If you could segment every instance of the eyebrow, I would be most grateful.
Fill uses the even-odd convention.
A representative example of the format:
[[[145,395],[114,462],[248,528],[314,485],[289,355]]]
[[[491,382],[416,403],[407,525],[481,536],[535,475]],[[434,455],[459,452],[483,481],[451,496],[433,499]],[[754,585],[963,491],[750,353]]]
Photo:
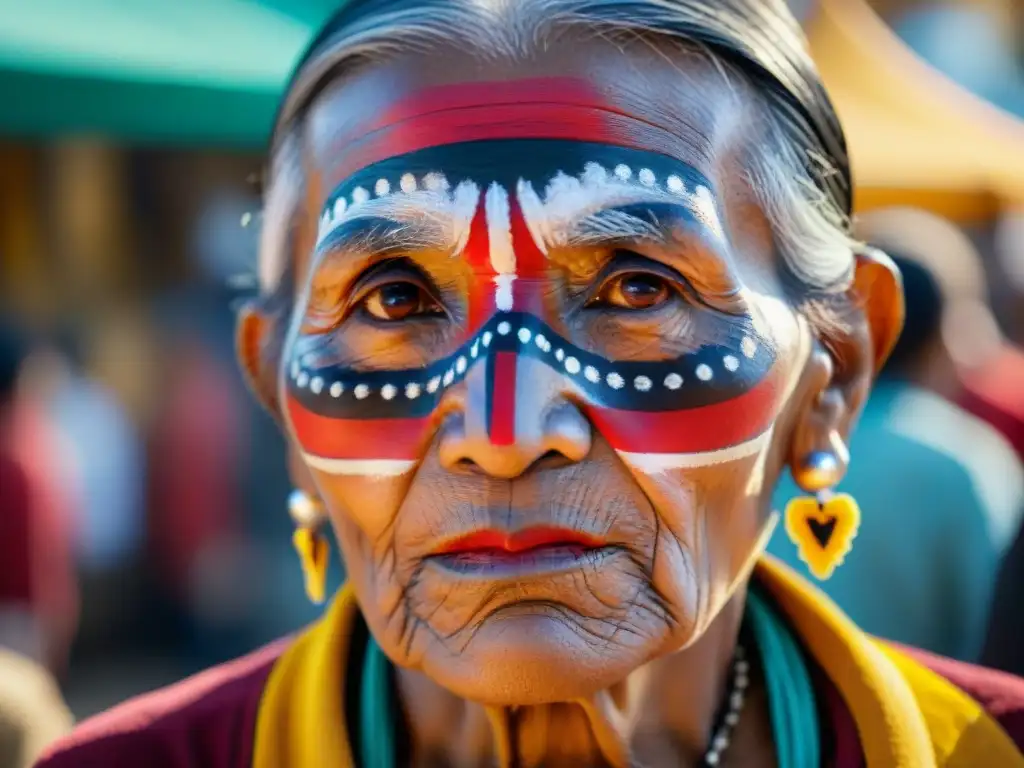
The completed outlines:
[[[545,251],[553,247],[585,246],[617,239],[651,239],[662,242],[672,232],[663,225],[662,219],[696,225],[709,240],[720,247],[726,243],[714,196],[708,187],[701,184],[687,186],[680,176],[670,175],[659,187],[651,177],[636,181],[608,176],[595,167],[585,171],[580,179],[562,174],[556,175],[540,195],[529,182],[519,182],[517,194],[525,219],[538,246]]]
[[[357,189],[352,196],[352,204],[347,204],[347,198],[338,198],[326,207],[321,219],[315,254],[346,248],[362,248],[370,251],[431,248],[458,251],[464,247],[479,200],[479,187],[474,183],[465,180],[453,189],[422,190],[400,195],[373,197],[364,189],[365,198]]]

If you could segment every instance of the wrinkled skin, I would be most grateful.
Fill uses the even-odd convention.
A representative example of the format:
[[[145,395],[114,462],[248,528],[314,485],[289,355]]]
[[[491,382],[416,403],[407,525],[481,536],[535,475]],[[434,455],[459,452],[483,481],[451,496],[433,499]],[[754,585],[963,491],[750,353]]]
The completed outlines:
[[[643,46],[623,50],[595,40],[541,54],[528,63],[483,65],[455,51],[372,66],[331,86],[313,103],[306,126],[308,189],[296,239],[294,307],[287,319],[257,302],[244,313],[240,326],[241,358],[255,389],[290,432],[297,483],[326,505],[363,613],[384,652],[402,669],[401,689],[415,745],[423,760],[473,766],[494,746],[480,709],[463,708],[462,699],[516,711],[521,764],[622,763],[627,749],[661,764],[685,764],[698,758],[719,698],[742,613],[745,582],[775,523],[766,502],[781,470],[817,449],[845,455],[845,439],[869,388],[873,368],[898,333],[899,302],[895,276],[884,265],[862,259],[854,281],[866,299],[853,307],[826,349],[782,292],[768,220],[748,186],[740,148],[753,139],[749,96],[696,56],[667,58]],[[638,243],[550,250],[545,287],[552,328],[576,345],[618,360],[668,360],[717,340],[737,315],[745,318],[773,351],[777,396],[767,406],[768,434],[753,453],[715,463],[656,470],[623,457],[611,436],[597,427],[564,376],[532,360],[521,361],[515,397],[515,440],[499,445],[488,437],[482,366],[444,392],[410,470],[387,477],[332,473],[303,463],[303,445],[285,409],[288,361],[310,345],[332,362],[364,370],[411,369],[451,355],[466,338],[472,280],[463,259],[430,247],[401,253],[417,270],[392,262],[366,274],[379,255],[342,247],[317,249],[320,212],[353,165],[331,140],[425,89],[453,83],[501,81],[556,76],[590,81],[614,106],[662,128],[646,147],[701,170],[714,187],[726,245],[715,250],[697,230],[686,230],[675,249]],[[594,561],[515,574],[455,572],[433,557],[446,542],[482,528],[515,531],[538,525],[571,528],[599,535],[609,549]],[[768,738],[766,712],[757,689],[729,760],[758,753],[743,765],[772,764],[756,743]],[[609,279],[607,269],[618,247],[637,254]],[[559,726],[559,740],[529,734],[533,720]],[[461,738],[433,730],[461,714]],[[641,712],[629,731],[608,712]],[[430,305],[428,321],[416,313]],[[652,745],[638,745],[641,731]]]

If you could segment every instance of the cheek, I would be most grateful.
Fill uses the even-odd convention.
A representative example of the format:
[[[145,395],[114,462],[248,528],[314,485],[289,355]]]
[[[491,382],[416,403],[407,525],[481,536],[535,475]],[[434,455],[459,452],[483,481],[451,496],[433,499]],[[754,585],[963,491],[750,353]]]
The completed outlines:
[[[653,504],[659,519],[657,550],[652,578],[658,590],[679,613],[682,625],[690,627],[694,637],[710,622],[733,593],[737,581],[745,576],[763,549],[772,522],[762,512],[762,472],[769,452],[766,447],[753,456],[706,467],[648,472],[630,466],[634,479]]]

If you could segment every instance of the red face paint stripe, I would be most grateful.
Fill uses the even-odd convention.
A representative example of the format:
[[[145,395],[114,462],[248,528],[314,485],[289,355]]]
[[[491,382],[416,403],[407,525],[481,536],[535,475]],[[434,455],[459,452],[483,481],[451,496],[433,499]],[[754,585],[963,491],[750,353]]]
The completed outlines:
[[[679,139],[666,130],[630,116],[595,108],[560,103],[556,104],[524,104],[474,107],[430,114],[385,128],[357,141],[339,142],[337,153],[340,158],[331,173],[338,181],[368,166],[389,158],[427,148],[472,141],[504,139],[561,139],[612,145],[644,151],[661,147],[667,150],[680,145]]]
[[[319,415],[305,408],[292,397],[287,397],[288,413],[297,441],[305,452],[319,457],[334,459],[384,459],[415,460],[421,455],[423,443],[431,429],[431,419],[427,418],[361,420],[332,418]]]
[[[488,227],[482,192],[480,200],[471,223],[469,236],[464,251],[465,260],[472,270],[473,275],[468,294],[469,307],[469,321],[466,331],[467,339],[475,334],[479,329],[494,313],[494,271],[490,263]]]
[[[685,410],[657,412],[643,412],[585,406],[586,412],[599,432],[605,437],[614,449],[625,452],[666,454],[681,453],[699,453],[717,450],[740,444],[759,436],[769,428],[775,417],[781,390],[775,376],[770,376],[751,390],[735,398],[711,405]]]
[[[388,110],[376,121],[363,129],[364,133],[398,122],[434,113],[480,106],[516,105],[534,103],[559,103],[625,113],[610,103],[585,79],[567,78],[539,78],[505,81],[493,81],[453,84],[429,88],[418,92]]]
[[[502,446],[512,445],[515,441],[515,413],[517,394],[517,355],[513,352],[499,352],[488,358],[488,373],[487,377],[488,397],[488,411],[487,415],[489,435],[492,444]]]
[[[547,275],[548,267],[548,260],[536,243],[526,223],[517,195],[512,194],[510,204],[510,217],[512,241],[516,252],[517,273],[520,278],[529,279],[543,278]]]

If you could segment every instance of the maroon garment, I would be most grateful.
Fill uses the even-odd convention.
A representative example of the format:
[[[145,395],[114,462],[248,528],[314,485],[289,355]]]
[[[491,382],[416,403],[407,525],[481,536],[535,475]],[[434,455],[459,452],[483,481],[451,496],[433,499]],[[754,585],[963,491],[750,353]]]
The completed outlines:
[[[978,702],[1004,729],[1020,750],[1024,753],[1024,679],[1002,672],[948,659],[917,649],[900,647],[901,651],[951,682]]]
[[[209,768],[250,768],[252,761],[258,707],[268,677],[274,663],[288,646],[290,640],[282,640],[232,662],[218,666],[170,687],[129,701],[83,723],[68,737],[47,750],[36,768]]]
[[[140,697],[88,721],[48,751],[36,768],[249,768],[252,763],[256,721],[260,699],[271,668],[288,644],[286,639],[231,663],[222,665],[162,691]],[[975,699],[1001,724],[1020,749],[1024,752],[1024,679],[943,658],[903,646],[900,650],[949,680]],[[833,686],[823,685],[825,707],[835,749],[833,768],[863,768],[864,760],[852,715]]]

